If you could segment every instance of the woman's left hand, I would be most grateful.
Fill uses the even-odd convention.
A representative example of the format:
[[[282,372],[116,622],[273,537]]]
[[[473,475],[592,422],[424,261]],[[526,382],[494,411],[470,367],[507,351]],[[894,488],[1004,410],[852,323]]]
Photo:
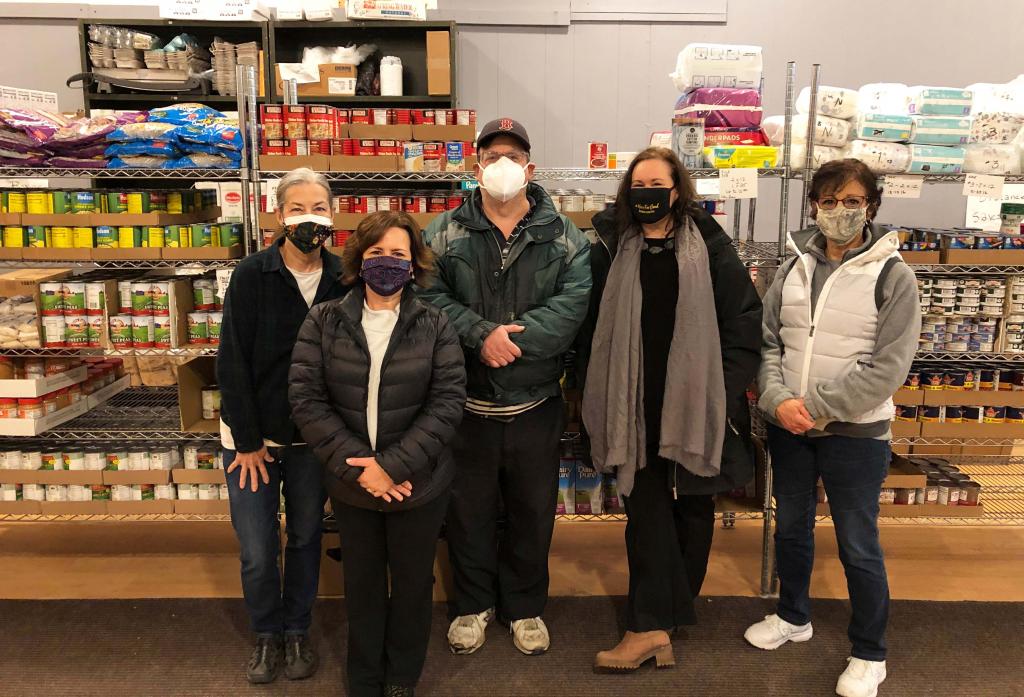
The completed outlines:
[[[361,487],[375,497],[382,498],[389,503],[394,499],[401,502],[406,496],[411,496],[412,489],[411,484],[407,482],[397,485],[373,457],[364,457],[362,458],[350,458],[345,461],[349,466],[365,468],[357,480]]]

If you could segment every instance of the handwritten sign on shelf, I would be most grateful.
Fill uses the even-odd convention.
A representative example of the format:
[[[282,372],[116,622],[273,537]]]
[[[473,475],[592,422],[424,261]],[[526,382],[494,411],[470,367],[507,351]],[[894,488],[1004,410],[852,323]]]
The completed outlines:
[[[921,197],[923,178],[914,176],[887,175],[884,180],[883,189],[885,198],[894,198],[917,199]]]
[[[1004,177],[992,175],[974,174],[966,174],[963,192],[964,196],[994,199],[1002,198],[1003,188],[1005,181]]]
[[[733,199],[756,198],[758,194],[758,170],[751,168],[733,168],[720,170],[720,196],[724,199]]]

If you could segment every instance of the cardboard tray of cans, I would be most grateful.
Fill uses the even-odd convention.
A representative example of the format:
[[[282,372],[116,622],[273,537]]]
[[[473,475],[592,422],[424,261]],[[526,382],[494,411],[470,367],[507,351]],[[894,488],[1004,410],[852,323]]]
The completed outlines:
[[[190,213],[176,213],[156,212],[136,214],[122,213],[110,213],[16,214],[21,217],[19,222],[10,224],[27,226],[32,225],[77,227],[116,226],[154,226],[183,225],[214,221],[222,216],[221,207],[210,207]]]
[[[41,513],[41,502],[30,500],[22,500],[20,501],[9,501],[11,502],[0,501],[0,514],[11,515],[36,515]]]
[[[976,506],[942,505],[933,504],[909,505],[881,504],[879,517],[902,518],[979,518],[985,515],[984,503]],[[828,503],[823,504],[819,503],[816,507],[816,515],[830,515],[830,507]]]
[[[101,470],[83,471],[55,470],[0,470],[0,484],[38,484],[85,485],[104,484],[106,472]]]
[[[230,504],[229,500],[222,500],[203,501],[183,500],[168,501],[165,503],[173,503],[174,512],[179,514],[200,515],[228,515],[230,512]]]
[[[893,400],[895,405],[918,406],[924,403],[924,391],[919,389],[899,389],[893,396]]]
[[[0,435],[19,436],[35,436],[62,424],[85,413],[89,408],[87,399],[83,399],[54,413],[41,418],[33,419],[11,418],[0,419]]]
[[[0,397],[11,398],[32,398],[41,396],[87,380],[87,367],[83,366],[68,371],[37,379],[10,379],[0,380]]]
[[[178,468],[171,471],[172,481],[176,484],[226,484],[226,479],[225,471],[221,469],[186,469]]]
[[[1024,408],[1024,390],[967,390],[963,391],[945,390],[920,390],[922,401],[916,404],[939,406],[951,405],[960,406],[1006,406]]]

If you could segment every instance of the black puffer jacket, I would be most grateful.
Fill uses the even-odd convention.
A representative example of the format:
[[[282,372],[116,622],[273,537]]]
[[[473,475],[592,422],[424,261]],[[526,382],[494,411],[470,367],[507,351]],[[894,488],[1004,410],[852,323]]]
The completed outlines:
[[[695,208],[690,215],[706,243],[720,337],[728,421],[722,451],[721,474],[715,477],[698,477],[677,465],[676,480],[681,494],[714,494],[745,486],[754,476],[753,452],[750,440],[751,421],[746,390],[755,377],[760,364],[762,304],[746,270],[732,246],[730,239],[717,222],[702,209]],[[600,242],[592,246],[590,258],[594,284],[588,314],[576,342],[576,376],[578,385],[584,386],[591,348],[591,343],[609,270],[618,248],[619,233],[614,206],[593,217],[593,223]]]
[[[383,359],[378,402],[377,454],[370,449],[366,416],[370,364],[369,351],[361,323],[364,300],[364,289],[359,285],[343,299],[314,306],[300,330],[292,358],[289,393],[294,422],[325,467],[325,482],[331,496],[351,506],[384,511],[406,510],[430,501],[450,486],[454,476],[454,462],[449,445],[462,418],[466,395],[463,350],[443,310],[419,299],[410,290],[403,293],[398,319]],[[346,458],[374,456],[395,483],[411,481],[413,494],[403,501],[387,503],[366,493],[356,481],[364,469],[347,465]]]

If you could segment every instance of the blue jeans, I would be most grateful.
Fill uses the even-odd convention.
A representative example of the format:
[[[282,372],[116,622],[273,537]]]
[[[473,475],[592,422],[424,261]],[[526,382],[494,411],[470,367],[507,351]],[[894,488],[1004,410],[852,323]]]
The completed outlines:
[[[326,497],[322,482],[322,465],[306,445],[269,449],[276,462],[268,463],[269,486],[260,480],[258,490],[253,492],[248,481],[245,489],[239,489],[240,469],[226,475],[229,492],[231,517],[241,548],[241,577],[243,592],[253,631],[259,636],[307,633],[311,624],[313,607],[318,590],[323,512]],[[283,484],[287,540],[285,551],[283,589],[279,565],[281,550],[278,515]],[[234,461],[235,451],[224,452],[225,470]]]
[[[828,498],[838,543],[839,555],[846,574],[852,615],[848,631],[853,656],[864,660],[881,661],[886,657],[885,633],[889,607],[889,590],[878,530],[879,498],[882,484],[887,474],[891,455],[889,442],[875,439],[834,436],[811,438],[795,435],[769,424],[768,439],[771,454],[777,512],[775,543],[780,592],[777,614],[788,623],[800,625],[810,622],[809,589],[814,557],[814,533],[817,480],[821,478]]]

